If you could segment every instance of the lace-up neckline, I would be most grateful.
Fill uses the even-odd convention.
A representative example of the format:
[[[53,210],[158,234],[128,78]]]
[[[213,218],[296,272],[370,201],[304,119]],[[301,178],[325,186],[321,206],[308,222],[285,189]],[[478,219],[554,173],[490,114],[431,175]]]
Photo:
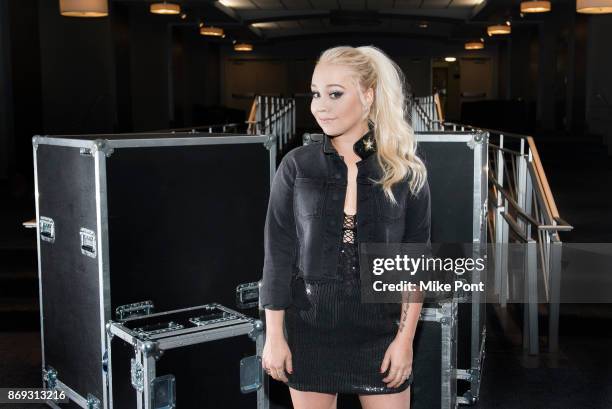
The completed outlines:
[[[355,234],[356,214],[350,215],[344,212],[343,225],[342,229],[343,231],[343,243],[355,244]]]

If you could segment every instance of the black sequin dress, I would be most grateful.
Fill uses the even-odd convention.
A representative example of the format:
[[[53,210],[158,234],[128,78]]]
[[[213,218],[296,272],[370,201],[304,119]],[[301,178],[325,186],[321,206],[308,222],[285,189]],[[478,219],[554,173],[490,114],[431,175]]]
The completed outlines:
[[[288,385],[296,390],[331,393],[378,394],[396,393],[405,390],[412,382],[412,375],[398,387],[390,388],[382,380],[389,372],[381,373],[380,368],[385,352],[397,333],[396,321],[400,312],[400,306],[396,304],[361,303],[358,250],[355,233],[356,216],[344,213],[343,238],[339,258],[337,280],[312,282],[299,277],[293,286],[294,296],[303,301],[286,309],[285,320],[288,344],[292,354],[293,374],[288,374]],[[397,310],[396,314],[390,310],[390,304]]]

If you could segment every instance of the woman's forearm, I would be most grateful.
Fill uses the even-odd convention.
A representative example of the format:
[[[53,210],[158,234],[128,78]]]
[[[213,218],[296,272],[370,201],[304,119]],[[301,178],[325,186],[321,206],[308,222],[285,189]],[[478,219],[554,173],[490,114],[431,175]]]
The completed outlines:
[[[266,321],[266,337],[284,337],[284,319],[285,311],[284,309],[278,310],[265,309]]]
[[[411,342],[414,338],[423,303],[423,293],[420,291],[412,291],[407,298],[403,297],[408,301],[401,304],[401,312],[398,330],[397,333],[396,338]]]

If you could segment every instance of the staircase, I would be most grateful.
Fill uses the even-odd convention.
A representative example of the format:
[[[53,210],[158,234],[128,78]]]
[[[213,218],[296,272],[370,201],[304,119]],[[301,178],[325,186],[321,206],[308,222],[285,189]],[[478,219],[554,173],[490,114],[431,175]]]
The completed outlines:
[[[35,331],[39,329],[40,322],[39,311],[36,233],[36,229],[27,229],[20,223],[35,217],[33,202],[29,197],[21,198],[16,198],[7,192],[5,188],[0,193],[3,198],[0,204],[0,331]]]

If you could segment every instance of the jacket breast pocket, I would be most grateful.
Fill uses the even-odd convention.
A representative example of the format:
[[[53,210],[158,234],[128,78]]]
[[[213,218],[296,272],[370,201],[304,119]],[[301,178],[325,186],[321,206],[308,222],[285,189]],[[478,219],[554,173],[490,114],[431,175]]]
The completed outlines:
[[[392,203],[382,192],[376,196],[376,201],[378,210],[379,220],[390,221],[397,221],[405,215],[406,209],[401,201],[397,204]]]
[[[322,214],[325,195],[325,185],[326,183],[324,179],[298,177],[295,179],[294,192],[294,205],[298,216],[306,218],[319,218]]]

